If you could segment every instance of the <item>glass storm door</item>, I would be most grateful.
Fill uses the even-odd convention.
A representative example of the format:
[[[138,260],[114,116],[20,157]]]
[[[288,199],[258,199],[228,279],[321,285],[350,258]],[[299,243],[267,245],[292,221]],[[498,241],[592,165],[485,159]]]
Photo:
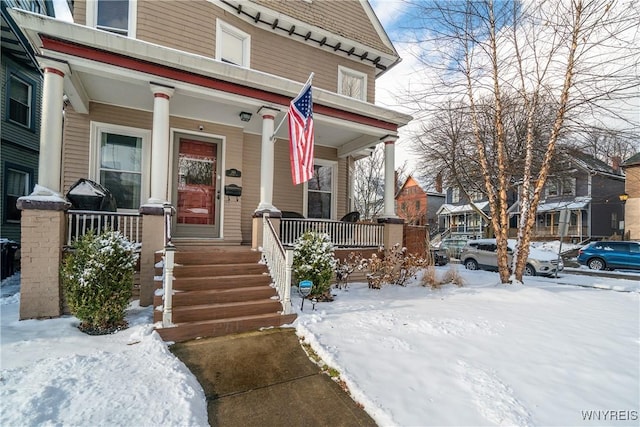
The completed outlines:
[[[176,235],[188,237],[219,237],[219,203],[217,163],[219,144],[210,142],[181,137],[179,141],[179,149],[177,161],[177,224]]]

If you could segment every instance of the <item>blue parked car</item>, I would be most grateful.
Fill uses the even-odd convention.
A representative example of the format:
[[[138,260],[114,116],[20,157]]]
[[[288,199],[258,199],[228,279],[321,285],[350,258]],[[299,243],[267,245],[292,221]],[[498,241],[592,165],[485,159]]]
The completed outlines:
[[[640,243],[627,241],[603,241],[601,242],[595,242],[591,243],[579,250],[578,262],[583,265],[595,270],[632,269],[640,269]]]

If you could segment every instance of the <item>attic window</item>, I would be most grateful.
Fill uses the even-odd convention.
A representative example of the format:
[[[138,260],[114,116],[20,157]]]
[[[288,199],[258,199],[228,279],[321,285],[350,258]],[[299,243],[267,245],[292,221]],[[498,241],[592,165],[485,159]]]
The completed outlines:
[[[249,68],[250,66],[250,48],[251,42],[250,35],[220,20],[217,20],[216,29],[216,59],[220,61]]]
[[[365,101],[366,100],[367,84],[367,75],[363,73],[341,66],[337,67],[339,72],[338,79],[338,93],[344,95],[357,99]]]
[[[133,38],[135,38],[136,17],[137,11],[137,5],[135,0],[98,0],[96,1],[90,1],[86,2],[86,18],[87,26],[93,27],[98,29]]]

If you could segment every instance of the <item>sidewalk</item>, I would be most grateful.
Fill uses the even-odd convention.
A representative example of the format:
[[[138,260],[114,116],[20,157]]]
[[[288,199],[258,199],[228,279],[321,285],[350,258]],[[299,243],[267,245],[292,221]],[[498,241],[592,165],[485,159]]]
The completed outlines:
[[[170,350],[187,365],[203,387],[207,399],[209,424],[222,427],[247,426],[375,426],[373,419],[363,410],[332,380],[326,375],[321,373],[319,367],[310,361],[300,344],[293,328],[278,328],[263,331],[191,341],[173,345]]]

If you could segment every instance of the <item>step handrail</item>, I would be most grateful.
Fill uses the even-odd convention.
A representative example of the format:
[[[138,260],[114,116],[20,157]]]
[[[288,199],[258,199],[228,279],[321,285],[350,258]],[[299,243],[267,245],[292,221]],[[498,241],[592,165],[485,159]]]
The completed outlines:
[[[268,268],[276,290],[280,299],[283,309],[282,314],[284,315],[292,313],[291,296],[293,253],[292,249],[285,249],[280,240],[270,220],[269,213],[263,214],[263,244],[261,249],[262,257]]]
[[[173,291],[175,248],[172,242],[171,232],[172,218],[175,208],[171,205],[167,203],[163,205],[164,227],[164,240],[163,257],[164,261],[163,266],[163,309],[162,324],[163,328],[175,326],[172,321],[172,301]]]

